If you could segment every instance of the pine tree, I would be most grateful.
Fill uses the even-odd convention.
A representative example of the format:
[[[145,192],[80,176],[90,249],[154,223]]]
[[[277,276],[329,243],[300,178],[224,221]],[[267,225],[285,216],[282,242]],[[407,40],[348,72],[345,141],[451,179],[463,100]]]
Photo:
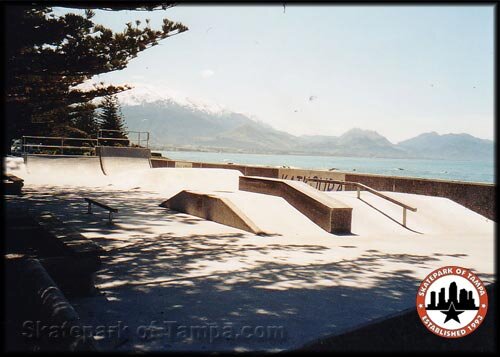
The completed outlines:
[[[75,87],[96,75],[126,68],[128,62],[144,50],[158,44],[160,40],[187,31],[187,26],[165,19],[160,30],[151,29],[147,21],[145,27],[138,22],[125,24],[125,30],[116,33],[105,27],[93,22],[94,11],[87,9],[84,15],[69,13],[62,16],[56,16],[50,7],[42,6],[38,3],[7,4],[4,9],[5,68],[4,74],[6,129],[6,143],[23,135],[47,135],[71,130],[71,119],[68,114],[72,105],[91,101],[95,98],[118,93],[129,88],[127,85],[117,86],[100,84],[89,90],[82,90]],[[160,3],[151,5],[151,9],[158,6],[166,8],[172,5]],[[64,3],[70,8],[72,3]]]
[[[82,132],[82,137],[91,138],[96,138],[98,133],[99,128],[99,124],[96,112],[96,106],[89,102],[76,105],[73,109],[70,115],[72,126]]]
[[[99,126],[102,131],[102,136],[110,138],[127,139],[127,129],[125,125],[118,100],[115,95],[105,95],[100,103]],[[110,140],[108,141],[102,141],[102,145],[117,146],[128,146],[129,142],[124,140]]]

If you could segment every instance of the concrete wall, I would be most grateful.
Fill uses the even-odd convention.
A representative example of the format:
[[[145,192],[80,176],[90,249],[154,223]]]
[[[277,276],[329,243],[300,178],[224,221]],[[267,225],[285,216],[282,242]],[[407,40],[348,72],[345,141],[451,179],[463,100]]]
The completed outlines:
[[[448,198],[492,220],[496,220],[496,211],[495,196],[496,188],[495,184],[477,183],[431,179],[389,176],[335,171],[263,167],[243,165],[198,163],[192,162],[191,167],[235,169],[247,176],[255,176],[290,179],[302,181],[306,177],[311,177],[359,182],[378,190],[420,194]],[[151,159],[153,167],[174,167],[186,162],[164,159]],[[324,190],[326,185],[322,184],[319,189]],[[312,181],[309,185],[316,186]]]
[[[496,186],[492,184],[475,183],[429,179],[397,177],[363,174],[346,174],[345,180],[359,182],[378,190],[400,192],[442,197],[448,198],[488,218],[492,220],[496,220],[496,209],[495,198]]]
[[[11,280],[15,278],[16,284],[8,284],[11,288],[18,290],[16,294],[19,298],[15,303],[11,301],[9,309],[16,314],[24,314],[28,310],[24,323],[32,321],[44,328],[36,329],[37,333],[27,335],[24,343],[36,343],[39,352],[48,351],[71,351],[96,352],[94,340],[85,334],[79,315],[67,299],[49,274],[37,259],[23,256],[19,258],[6,259],[7,271]],[[30,331],[23,329],[22,333]],[[18,326],[12,326],[15,330]],[[50,333],[56,331],[58,333]]]
[[[4,173],[2,174],[4,189],[4,193],[8,195],[21,195],[22,191],[22,187],[24,186],[24,180],[14,175]]]
[[[166,167],[181,167],[204,168],[215,168],[230,169],[239,170],[243,174],[247,176],[257,176],[274,178],[278,178],[279,174],[279,168],[264,167],[250,166],[244,165],[226,164],[208,163],[204,163],[181,161],[177,161],[173,160],[152,158],[151,161],[153,168]]]

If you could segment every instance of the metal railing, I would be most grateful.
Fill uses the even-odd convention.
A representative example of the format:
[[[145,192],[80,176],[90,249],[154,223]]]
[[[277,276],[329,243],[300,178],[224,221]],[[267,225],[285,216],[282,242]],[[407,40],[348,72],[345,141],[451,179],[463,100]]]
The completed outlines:
[[[129,143],[133,143],[137,145],[143,147],[145,142],[145,147],[148,148],[149,146],[150,132],[132,131],[126,131],[126,138],[120,137],[116,138],[108,135],[113,133],[122,134],[122,132],[118,130],[100,129],[97,136],[97,140],[106,141],[128,141]],[[130,138],[131,135],[136,136],[136,138]]]
[[[403,208],[403,221],[402,225],[406,228],[407,218],[407,209],[413,212],[417,212],[417,208],[408,205],[384,194],[372,188],[361,183],[356,182],[344,181],[329,179],[305,178],[305,182],[320,182],[331,183],[341,185],[338,187],[352,186],[356,187],[357,194],[357,198],[361,200],[361,190],[363,189],[371,193]]]
[[[149,148],[149,140],[150,136],[149,132],[128,131],[124,132],[127,137],[112,137],[110,133],[121,132],[117,130],[108,130],[100,129],[96,138],[83,138],[61,137],[39,136],[22,136],[22,154],[31,154],[51,152],[55,154],[63,155],[68,154],[68,151],[76,151],[82,154],[89,153],[91,156],[96,155],[96,146],[105,146],[110,142],[123,142],[127,146],[136,146]],[[129,138],[129,135],[136,136],[136,138]]]
[[[35,136],[34,136],[23,136],[22,153],[25,154],[32,153],[32,148],[40,150],[41,149],[57,149],[54,151],[60,151],[60,155],[64,155],[64,150],[67,149],[73,150],[73,149],[86,151],[86,150],[90,151],[92,155],[95,155],[95,147],[97,144],[97,139],[80,138],[62,137]],[[64,144],[71,141],[84,142],[88,142],[91,144],[87,146],[79,145],[81,146],[71,145],[66,145]],[[54,144],[40,143],[40,141],[58,141],[58,145]],[[37,143],[29,143],[27,142],[32,139],[37,140]]]

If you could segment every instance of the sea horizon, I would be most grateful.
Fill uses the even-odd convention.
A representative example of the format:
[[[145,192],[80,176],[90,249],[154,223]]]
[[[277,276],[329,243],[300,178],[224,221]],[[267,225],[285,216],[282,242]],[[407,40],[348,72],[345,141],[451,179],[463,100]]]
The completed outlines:
[[[261,153],[257,154],[202,151],[187,151],[153,150],[170,159],[187,161],[211,163],[226,163],[278,167],[282,167],[350,172],[396,176],[447,180],[495,184],[495,160],[460,160],[438,159],[396,158],[379,158],[313,155],[283,154],[269,154]]]

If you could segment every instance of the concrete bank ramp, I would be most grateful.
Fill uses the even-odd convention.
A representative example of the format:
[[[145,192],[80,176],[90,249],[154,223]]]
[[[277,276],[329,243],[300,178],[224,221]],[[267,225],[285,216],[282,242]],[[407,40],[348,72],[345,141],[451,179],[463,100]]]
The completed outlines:
[[[388,196],[416,208],[418,212],[407,212],[407,229],[401,225],[402,219],[402,208],[384,199],[365,191],[361,192],[361,199],[356,198],[356,191],[340,191],[336,192],[328,192],[327,194],[349,206],[353,207],[352,228],[352,233],[360,235],[389,235],[444,234],[450,236],[465,235],[472,236],[484,234],[494,234],[494,222],[451,200],[446,198],[394,192],[382,192]]]
[[[189,214],[212,221],[250,232],[255,234],[266,235],[250,218],[229,199],[218,195],[193,191],[184,190],[160,204],[161,207],[168,208],[180,212]]]
[[[185,213],[257,234],[266,235],[306,236],[311,235],[315,237],[331,237],[331,233],[328,233],[292,206],[284,199],[280,197],[236,190],[232,191],[227,190],[197,191],[184,190],[164,202],[160,206],[172,209],[179,212]]]
[[[215,192],[220,196],[228,198],[256,224],[262,230],[271,235],[301,236],[320,237],[330,238],[331,234],[327,232],[287,202],[284,198],[271,195],[267,195],[243,191],[236,191],[234,192]]]
[[[100,158],[100,165],[105,175],[115,175],[120,173],[134,171],[151,168],[150,158],[151,154],[150,150],[145,148],[123,147],[101,146],[97,148],[97,154]]]

